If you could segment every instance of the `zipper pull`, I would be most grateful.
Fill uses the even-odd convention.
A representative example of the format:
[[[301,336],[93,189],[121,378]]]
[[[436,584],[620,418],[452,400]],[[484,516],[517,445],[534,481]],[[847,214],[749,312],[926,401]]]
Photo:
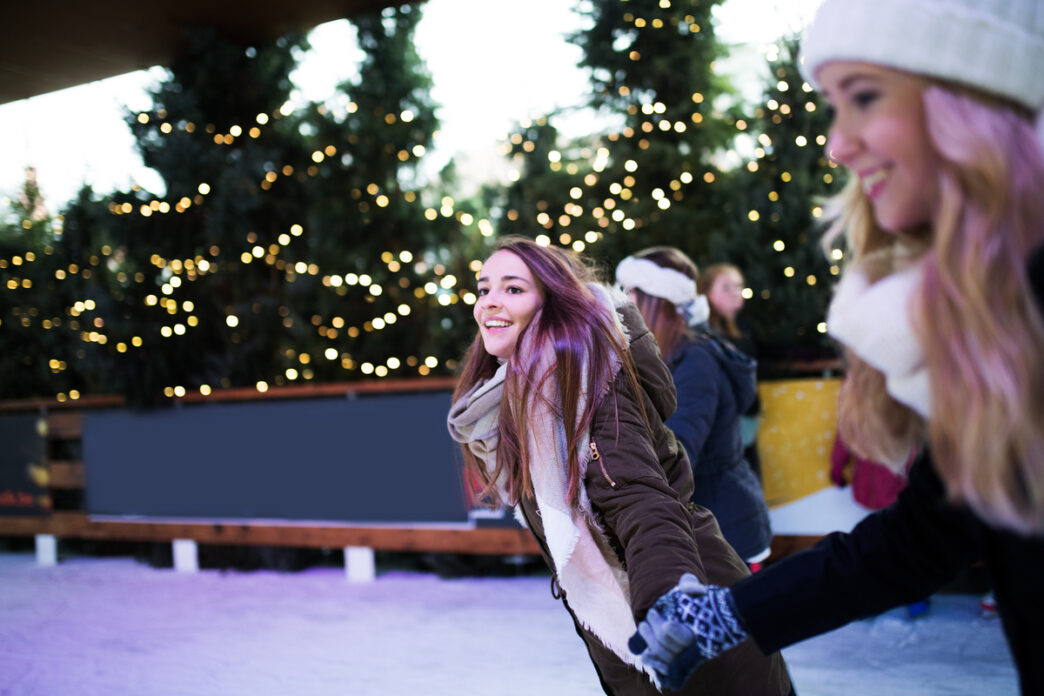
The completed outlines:
[[[611,487],[615,489],[617,485],[608,474],[597,448],[595,441],[591,439],[589,446],[591,453],[591,461],[598,461],[602,473],[604,477],[610,485]]]

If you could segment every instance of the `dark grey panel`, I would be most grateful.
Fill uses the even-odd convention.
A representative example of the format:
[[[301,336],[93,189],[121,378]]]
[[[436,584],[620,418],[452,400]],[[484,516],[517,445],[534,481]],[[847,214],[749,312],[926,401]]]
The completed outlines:
[[[341,399],[326,399],[194,405],[183,404],[175,408],[142,412],[116,410],[85,413],[83,439],[87,507],[90,514],[182,517],[261,518],[366,522],[463,522],[468,520],[459,471],[460,456],[444,425],[451,399],[449,392],[424,392]]]

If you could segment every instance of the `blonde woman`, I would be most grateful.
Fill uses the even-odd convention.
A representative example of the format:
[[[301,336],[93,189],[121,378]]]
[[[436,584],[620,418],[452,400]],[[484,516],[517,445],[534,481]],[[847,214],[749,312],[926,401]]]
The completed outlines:
[[[741,271],[737,266],[727,263],[716,263],[706,267],[701,271],[698,284],[700,294],[706,296],[709,304],[710,312],[708,322],[711,328],[731,342],[752,358],[757,358],[756,346],[749,331],[740,326],[739,313],[745,302],[742,294],[745,282]]]
[[[739,267],[729,263],[715,263],[703,269],[699,278],[699,292],[707,297],[710,310],[708,322],[711,329],[729,341],[747,355],[757,360],[757,345],[749,328],[740,319],[739,314],[745,302],[743,295],[745,280]],[[759,481],[762,477],[756,437],[761,420],[761,401],[756,395],[754,402],[743,412],[740,418],[743,454]]]
[[[697,663],[750,636],[765,650],[775,650],[865,616],[926,597],[976,560],[990,572],[998,608],[1024,694],[1044,694],[1044,244],[1044,8],[1038,0],[825,0],[803,41],[803,70],[835,110],[826,151],[851,171],[851,184],[838,203],[832,235],[845,237],[849,261],[828,314],[828,331],[846,346],[848,377],[840,398],[840,432],[861,453],[900,468],[913,447],[921,452],[896,503],[868,517],[849,534],[832,534],[817,546],[726,588],[703,588],[690,577],[664,596],[649,616],[669,620],[642,624],[634,646],[675,684]],[[705,611],[733,618],[735,632],[710,637],[700,628],[683,635],[677,630]]]

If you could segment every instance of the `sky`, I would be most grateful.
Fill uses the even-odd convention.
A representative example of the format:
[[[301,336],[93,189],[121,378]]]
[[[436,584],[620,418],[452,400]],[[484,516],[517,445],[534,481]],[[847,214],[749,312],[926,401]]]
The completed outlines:
[[[587,88],[587,75],[575,67],[581,56],[578,48],[566,42],[563,36],[580,26],[581,18],[571,10],[573,3],[554,0],[428,0],[415,36],[416,46],[434,79],[433,99],[440,104],[441,132],[425,160],[432,173],[455,156],[469,158],[486,167],[495,158],[498,145],[514,122],[580,103]],[[151,68],[0,106],[0,195],[14,195],[23,183],[25,166],[36,166],[40,186],[52,211],[74,196],[83,182],[91,183],[98,193],[127,188],[136,182],[154,193],[163,193],[163,179],[143,165],[123,116],[126,108],[137,110],[149,108],[146,88],[164,78],[163,68]],[[819,0],[728,0],[716,10],[718,37],[741,48],[747,55],[785,33],[796,33],[806,23]],[[351,27],[344,21],[320,25],[309,35],[314,50],[303,60],[294,80],[299,84],[298,103],[323,100],[333,94],[335,85],[351,77],[359,58]],[[582,116],[556,123],[565,134],[585,126]],[[736,63],[737,70],[750,70],[750,60]]]

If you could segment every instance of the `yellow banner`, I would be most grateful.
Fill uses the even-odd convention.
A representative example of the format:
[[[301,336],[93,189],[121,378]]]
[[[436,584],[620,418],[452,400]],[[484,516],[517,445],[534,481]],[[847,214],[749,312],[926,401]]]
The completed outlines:
[[[823,378],[761,382],[758,387],[762,410],[762,421],[757,434],[757,443],[766,501],[770,507],[786,504],[829,486],[830,456],[836,431],[837,404],[841,378]]]

